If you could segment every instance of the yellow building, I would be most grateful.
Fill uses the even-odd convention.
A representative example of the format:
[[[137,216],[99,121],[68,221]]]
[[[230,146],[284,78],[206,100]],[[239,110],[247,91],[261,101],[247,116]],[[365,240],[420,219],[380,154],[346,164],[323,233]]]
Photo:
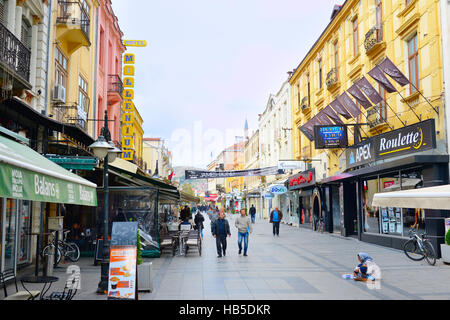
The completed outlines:
[[[427,218],[428,212],[423,210],[395,208],[395,202],[388,208],[378,208],[371,205],[374,194],[436,185],[448,183],[448,156],[444,126],[443,73],[439,0],[348,0],[341,6],[335,6],[330,22],[291,76],[293,117],[293,154],[296,159],[308,160],[308,170],[288,178],[292,209],[300,215],[300,225],[315,229],[320,218],[324,219],[326,231],[339,233],[345,236],[354,236],[363,241],[399,248],[408,238],[408,230],[412,227],[427,231],[436,249],[444,238],[441,227]],[[313,132],[316,125],[333,124],[333,130],[348,131],[348,145],[325,149],[316,149],[314,140],[327,137],[325,131]],[[447,217],[445,212],[435,211],[432,219]],[[360,124],[360,136],[355,133],[355,124]],[[349,116],[336,118],[337,113]],[[331,109],[335,113],[324,114]],[[387,67],[389,60],[393,64]]]
[[[426,97],[443,114],[441,95],[443,91],[443,85],[439,9],[439,2],[432,0],[417,1],[371,0],[347,0],[340,8],[336,8],[333,18],[320,37],[292,74],[290,81],[292,87],[293,127],[298,129],[304,125],[364,75],[386,101],[365,110],[360,106],[362,113],[357,119],[342,120],[348,124],[357,122],[370,124],[361,127],[361,134],[363,138],[369,137],[432,118],[436,119],[436,128],[438,144],[444,138],[443,117],[439,117],[430,105],[422,96]],[[326,163],[326,169],[321,172],[329,176],[346,169],[342,156],[342,150],[315,150],[314,143],[298,130],[293,130],[293,154],[296,159],[309,159],[318,158]],[[402,87],[391,80],[400,93],[388,93],[369,76],[368,72],[381,62],[386,56],[418,87],[418,91],[409,85]],[[349,126],[349,142],[353,144],[353,128]]]
[[[143,156],[143,138],[144,132],[142,127],[143,123],[143,120],[138,110],[134,104],[130,101],[124,101],[123,104],[124,105],[123,114],[122,125],[123,123],[122,132],[122,148],[123,150],[122,157],[124,160],[131,161],[144,171],[146,170],[144,163]]]
[[[52,0],[52,7],[50,35],[49,70],[49,112],[55,120],[76,126],[93,138],[96,122],[88,122],[88,119],[96,118],[94,107],[96,92],[95,72],[96,68],[96,14],[99,4],[97,0],[88,0],[70,1]],[[65,136],[58,136],[54,140],[63,141]]]

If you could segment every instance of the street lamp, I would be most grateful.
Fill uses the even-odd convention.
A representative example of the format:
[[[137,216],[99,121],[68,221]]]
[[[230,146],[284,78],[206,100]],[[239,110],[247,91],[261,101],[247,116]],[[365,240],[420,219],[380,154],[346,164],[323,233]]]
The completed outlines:
[[[96,157],[104,160],[103,173],[104,193],[103,238],[102,258],[101,267],[101,279],[98,285],[97,293],[107,293],[108,287],[109,259],[109,245],[108,241],[109,217],[109,197],[108,174],[108,163],[114,161],[122,151],[113,144],[108,126],[108,121],[107,110],[105,110],[104,126],[101,131],[101,133],[97,140],[90,147]]]

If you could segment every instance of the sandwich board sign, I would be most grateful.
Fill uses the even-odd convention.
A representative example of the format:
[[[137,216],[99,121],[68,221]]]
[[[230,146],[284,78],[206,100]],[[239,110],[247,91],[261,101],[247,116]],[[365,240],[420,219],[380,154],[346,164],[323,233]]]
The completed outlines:
[[[113,225],[111,238],[110,259],[108,281],[108,299],[115,300],[137,300],[137,236],[138,222],[114,222]]]

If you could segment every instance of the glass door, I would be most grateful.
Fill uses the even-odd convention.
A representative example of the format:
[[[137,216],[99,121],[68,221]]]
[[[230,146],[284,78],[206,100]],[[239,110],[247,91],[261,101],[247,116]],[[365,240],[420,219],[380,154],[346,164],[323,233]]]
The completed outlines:
[[[15,270],[16,254],[16,236],[17,226],[16,222],[17,212],[17,201],[12,199],[6,199],[6,209],[3,230],[5,234],[4,251],[4,261],[3,270],[8,270],[12,269]]]
[[[32,203],[29,201],[19,201],[18,209],[19,211],[18,220],[18,240],[17,261],[18,265],[30,262],[31,232],[31,211]]]

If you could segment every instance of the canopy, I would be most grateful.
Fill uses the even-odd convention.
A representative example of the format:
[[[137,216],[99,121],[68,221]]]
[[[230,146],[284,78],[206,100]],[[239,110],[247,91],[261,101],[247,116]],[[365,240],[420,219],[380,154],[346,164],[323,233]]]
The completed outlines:
[[[0,197],[41,202],[60,203],[91,206],[97,206],[96,184],[90,182],[68,171],[39,154],[29,147],[2,136],[0,136]]]
[[[377,207],[387,207],[410,208],[430,209],[441,210],[450,210],[450,185],[443,185],[434,187],[416,189],[401,191],[375,194],[373,199],[372,206]]]

